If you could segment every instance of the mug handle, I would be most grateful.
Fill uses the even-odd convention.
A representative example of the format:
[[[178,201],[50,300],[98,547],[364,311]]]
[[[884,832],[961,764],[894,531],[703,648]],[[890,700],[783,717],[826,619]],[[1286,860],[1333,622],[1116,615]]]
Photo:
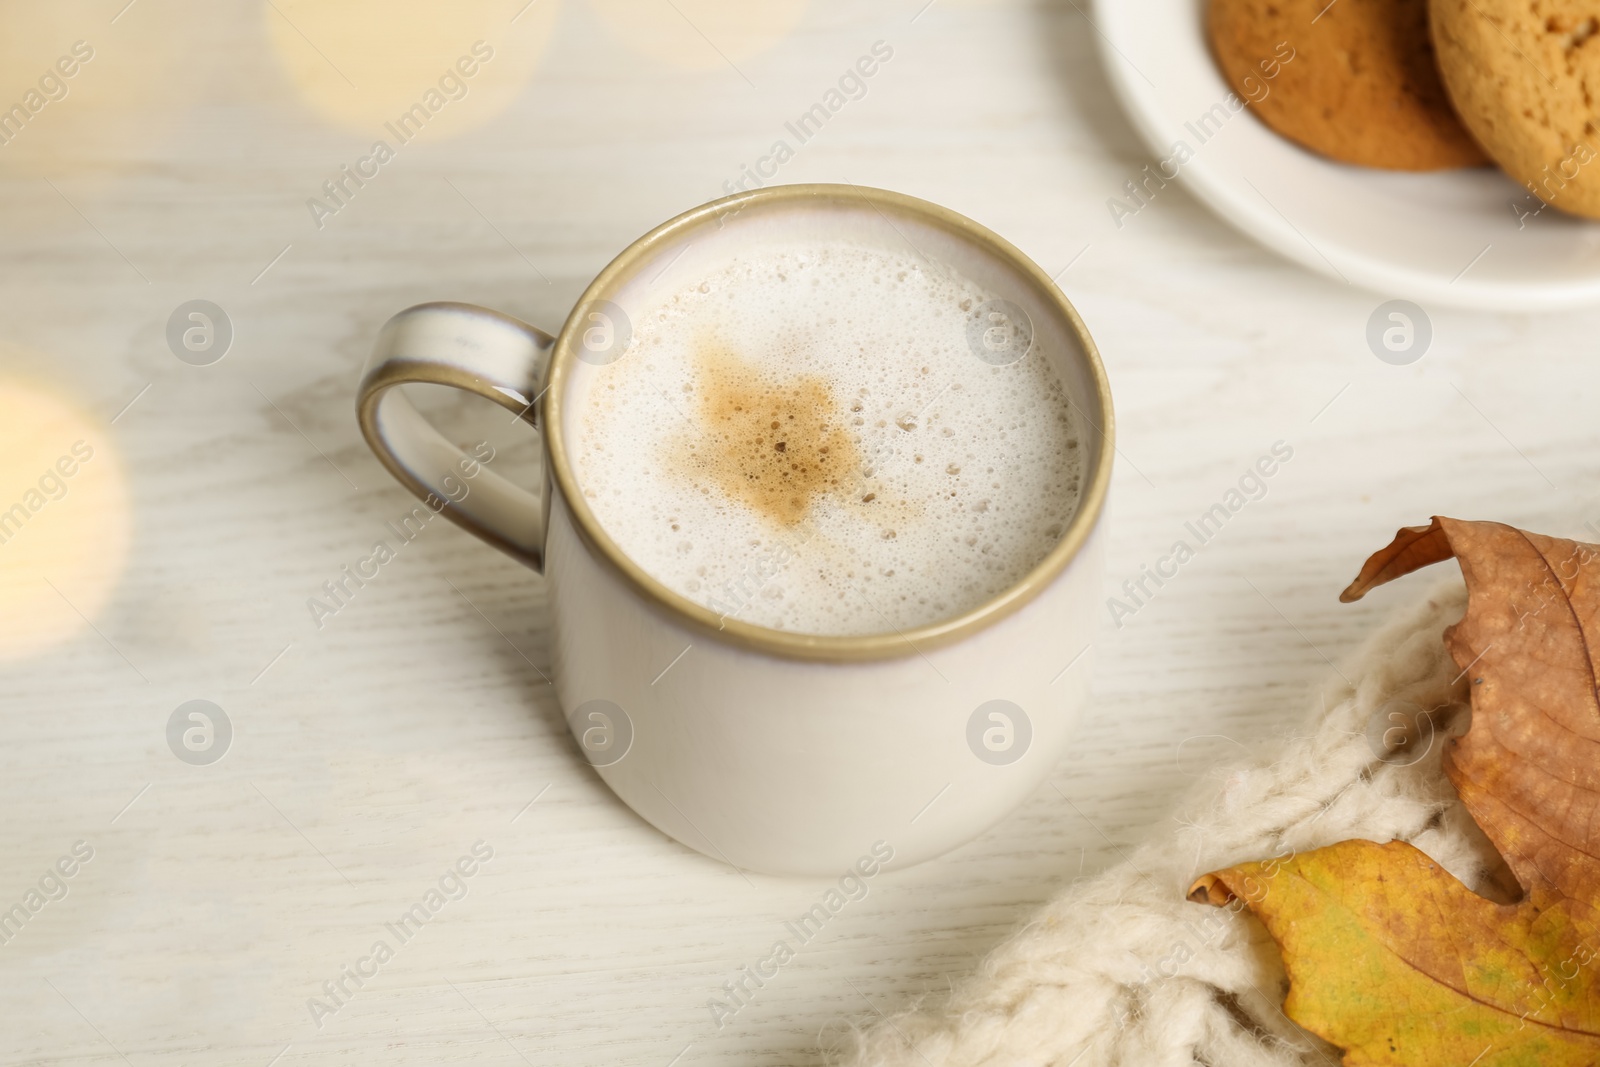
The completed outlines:
[[[384,325],[364,368],[357,396],[357,416],[364,438],[392,475],[424,502],[470,532],[536,570],[542,571],[545,533],[545,500],[486,468],[466,475],[479,461],[469,458],[430,424],[396,386],[413,382],[455,387],[496,402],[533,425],[554,339],[543,331],[501,313],[466,303],[430,302],[400,311]],[[472,477],[470,492],[461,475]]]

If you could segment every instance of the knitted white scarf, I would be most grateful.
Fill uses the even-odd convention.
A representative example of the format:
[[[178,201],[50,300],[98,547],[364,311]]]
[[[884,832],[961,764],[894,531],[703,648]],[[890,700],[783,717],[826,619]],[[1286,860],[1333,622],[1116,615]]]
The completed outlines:
[[[847,1061],[853,1067],[1324,1067],[1340,1063],[1338,1051],[1293,1024],[1280,1011],[1288,986],[1277,948],[1253,915],[1186,902],[1185,893],[1196,876],[1234,864],[1312,849],[1353,838],[1409,841],[1477,891],[1491,882],[1499,858],[1459,803],[1438,762],[1445,736],[1464,732],[1469,720],[1466,682],[1444,648],[1440,633],[1465,612],[1465,589],[1457,578],[1385,625],[1324,688],[1303,736],[1274,744],[1275,751],[1212,772],[1179,807],[1172,824],[1111,869],[1067,887],[1002,944],[935,1012],[915,1007],[856,1034]],[[1421,760],[1376,757],[1369,720],[1396,699],[1435,710],[1436,739]]]

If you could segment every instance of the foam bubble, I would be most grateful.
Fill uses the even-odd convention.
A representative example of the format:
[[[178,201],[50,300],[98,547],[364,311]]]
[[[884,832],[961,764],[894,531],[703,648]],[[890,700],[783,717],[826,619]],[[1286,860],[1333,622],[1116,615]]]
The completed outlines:
[[[995,366],[975,357],[966,339],[970,313],[993,295],[944,266],[876,247],[817,243],[747,252],[663,295],[634,319],[636,332],[629,356],[597,370],[578,432],[577,475],[595,515],[621,548],[662,583],[722,614],[768,627],[815,634],[862,634],[903,630],[962,614],[1014,585],[1057,544],[1078,503],[1082,464],[1076,423],[1047,351],[1037,349],[1011,365]]]

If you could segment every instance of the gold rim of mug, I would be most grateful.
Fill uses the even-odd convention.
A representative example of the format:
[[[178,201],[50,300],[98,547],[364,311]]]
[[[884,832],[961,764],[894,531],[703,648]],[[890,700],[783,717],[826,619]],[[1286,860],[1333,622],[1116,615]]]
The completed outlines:
[[[1108,492],[1114,449],[1114,420],[1109,384],[1096,347],[1075,308],[1037,264],[995,233],[956,212],[910,196],[874,188],[834,184],[796,184],[765,187],[719,199],[690,210],[656,227],[622,251],[587,287],[557,337],[551,356],[541,412],[548,468],[587,546],[657,607],[736,647],[788,658],[818,661],[860,661],[908,656],[960,640],[1003,619],[1033,599],[1060,574],[1077,555],[1100,519]],[[1101,447],[1093,469],[1084,481],[1079,507],[1055,548],[1018,582],[973,609],[953,617],[903,631],[854,635],[816,635],[775,629],[723,616],[677,593],[645,572],[604,530],[584,498],[569,459],[561,431],[563,393],[570,367],[577,357],[573,342],[580,331],[580,310],[611,295],[641,261],[665,245],[679,241],[688,232],[754,206],[804,202],[829,203],[863,202],[881,213],[891,210],[921,218],[1007,263],[1022,274],[1067,323],[1080,346],[1100,411],[1086,414],[1090,425],[1083,431],[1098,433]]]

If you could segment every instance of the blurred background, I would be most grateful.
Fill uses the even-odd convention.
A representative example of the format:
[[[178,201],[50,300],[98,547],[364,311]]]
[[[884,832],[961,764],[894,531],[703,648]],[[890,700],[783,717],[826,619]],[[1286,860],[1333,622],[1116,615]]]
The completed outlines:
[[[126,0],[0,5],[0,358],[0,908],[27,911],[0,929],[0,1060],[7,1063],[788,1064],[816,1062],[855,1025],[945,989],[1054,889],[1116,861],[1214,761],[1296,727],[1314,684],[1423,578],[1342,608],[1336,593],[1395,528],[1439,512],[1595,539],[1593,313],[1522,317],[1436,310],[1426,357],[1400,368],[1373,357],[1365,326],[1384,299],[1286,265],[1213,218],[1173,182],[1130,219],[1107,208],[1148,162],[1107,87],[1084,0],[457,0],[447,3]],[[423,299],[481,302],[553,331],[590,278],[630,241],[669,216],[742,186],[811,180],[881,186],[940,202],[996,230],[1054,274],[1102,346],[1120,416],[1107,594],[1154,561],[1276,441],[1294,450],[1267,490],[1134,616],[1107,622],[1096,652],[1096,707],[1052,781],[1004,824],[946,858],[884,876],[729,1021],[706,1007],[827,885],[734,872],[662,837],[615,801],[573,748],[549,690],[548,621],[540,579],[443,522],[430,527],[330,619],[306,607],[413,505],[364,448],[352,414],[356,376],[379,325]],[[463,444],[488,439],[519,478],[539,478],[531,431],[465,400],[427,398]],[[463,892],[369,977],[372,944],[475,845],[492,851]],[[821,102],[831,117],[803,143],[787,125]],[[879,45],[891,53],[870,79],[840,80]]]

